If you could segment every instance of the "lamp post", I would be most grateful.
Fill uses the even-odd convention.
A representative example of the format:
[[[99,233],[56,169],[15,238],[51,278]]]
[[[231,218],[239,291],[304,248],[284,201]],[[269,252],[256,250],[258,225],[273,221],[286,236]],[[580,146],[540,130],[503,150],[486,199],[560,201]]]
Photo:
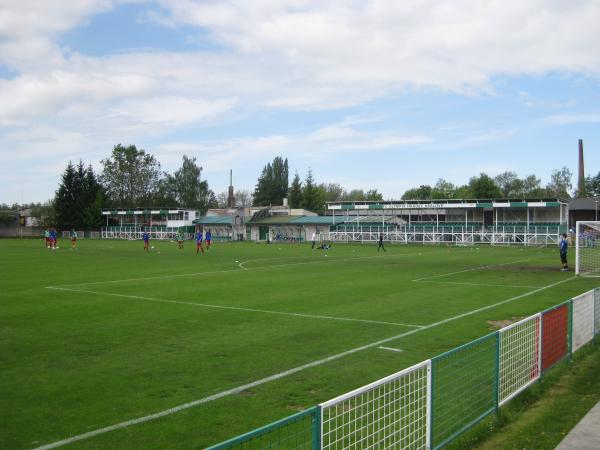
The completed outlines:
[[[595,221],[598,221],[598,200],[595,200]]]

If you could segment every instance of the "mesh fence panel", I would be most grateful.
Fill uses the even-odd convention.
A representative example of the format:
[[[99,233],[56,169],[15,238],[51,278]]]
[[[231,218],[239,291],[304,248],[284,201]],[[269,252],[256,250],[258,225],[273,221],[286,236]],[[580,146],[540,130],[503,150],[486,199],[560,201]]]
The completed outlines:
[[[424,449],[428,447],[428,413],[429,382],[431,367],[430,360],[419,364],[352,392],[322,404],[322,449],[355,449],[378,448],[411,449]]]
[[[440,448],[469,427],[491,412],[496,409],[497,383],[497,377],[498,333],[494,333],[432,359],[432,435],[431,442],[433,448]]]
[[[208,448],[207,450],[221,450],[228,449],[251,450],[309,450],[318,448],[319,424],[318,406],[293,415],[248,433]]]
[[[568,304],[563,304],[542,313],[542,371],[547,370],[557,363],[566,356],[568,355],[568,347],[569,308]]]
[[[574,352],[594,338],[594,291],[589,291],[573,299],[573,321],[572,325],[573,329],[573,336],[572,351]]]
[[[499,331],[500,335],[499,398],[501,404],[509,400],[540,377],[540,334],[541,314],[537,314],[507,327]]]
[[[591,276],[600,277],[600,222],[577,222],[577,237],[576,241],[577,263],[576,271],[578,275],[587,276]]]

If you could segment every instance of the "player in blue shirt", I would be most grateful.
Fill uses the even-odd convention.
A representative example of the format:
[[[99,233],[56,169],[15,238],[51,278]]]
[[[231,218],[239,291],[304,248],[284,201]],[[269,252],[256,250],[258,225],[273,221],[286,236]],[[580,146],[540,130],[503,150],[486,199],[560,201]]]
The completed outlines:
[[[149,244],[150,236],[148,232],[146,231],[144,231],[142,235],[142,237],[144,244],[144,251],[148,251],[149,249]]]
[[[57,247],[57,232],[55,228],[51,228],[50,233],[51,247],[54,251]]]
[[[203,236],[202,231],[198,231],[196,235],[196,253],[197,255],[200,250],[204,255],[204,250],[202,246]]]
[[[206,232],[205,236],[206,244],[206,250],[208,251],[211,245],[212,235],[210,230],[209,228]]]
[[[563,233],[559,242],[559,250],[560,254],[561,262],[563,266],[562,271],[568,271],[567,255],[568,245],[567,238],[567,234]]]

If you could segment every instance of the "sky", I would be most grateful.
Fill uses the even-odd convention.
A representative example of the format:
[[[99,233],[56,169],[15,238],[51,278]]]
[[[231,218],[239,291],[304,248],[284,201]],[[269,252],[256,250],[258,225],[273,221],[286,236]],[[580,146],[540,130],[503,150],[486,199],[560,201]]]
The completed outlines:
[[[253,190],[263,166],[277,156],[288,157],[291,176],[297,171],[303,179],[310,167],[317,182],[338,183],[348,189],[378,189],[386,199],[399,199],[405,190],[423,184],[435,184],[439,177],[460,185],[481,172],[494,176],[509,169],[521,176],[535,174],[546,184],[553,170],[566,166],[577,174],[578,138],[584,141],[587,175],[600,170],[600,0],[293,0],[136,0],[0,0],[0,203],[43,202],[53,197],[68,161],[81,161],[99,171],[116,144],[134,145],[156,156],[164,171],[175,172],[184,155],[196,157],[211,188],[217,193],[227,190],[231,169],[235,188]]]

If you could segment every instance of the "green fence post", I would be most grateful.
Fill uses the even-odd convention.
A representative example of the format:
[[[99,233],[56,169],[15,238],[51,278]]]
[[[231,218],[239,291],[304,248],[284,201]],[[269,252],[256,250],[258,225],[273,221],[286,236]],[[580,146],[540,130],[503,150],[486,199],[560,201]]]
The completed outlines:
[[[316,406],[315,411],[313,416],[312,427],[312,450],[320,450],[321,446],[321,428],[322,410],[320,406]]]

